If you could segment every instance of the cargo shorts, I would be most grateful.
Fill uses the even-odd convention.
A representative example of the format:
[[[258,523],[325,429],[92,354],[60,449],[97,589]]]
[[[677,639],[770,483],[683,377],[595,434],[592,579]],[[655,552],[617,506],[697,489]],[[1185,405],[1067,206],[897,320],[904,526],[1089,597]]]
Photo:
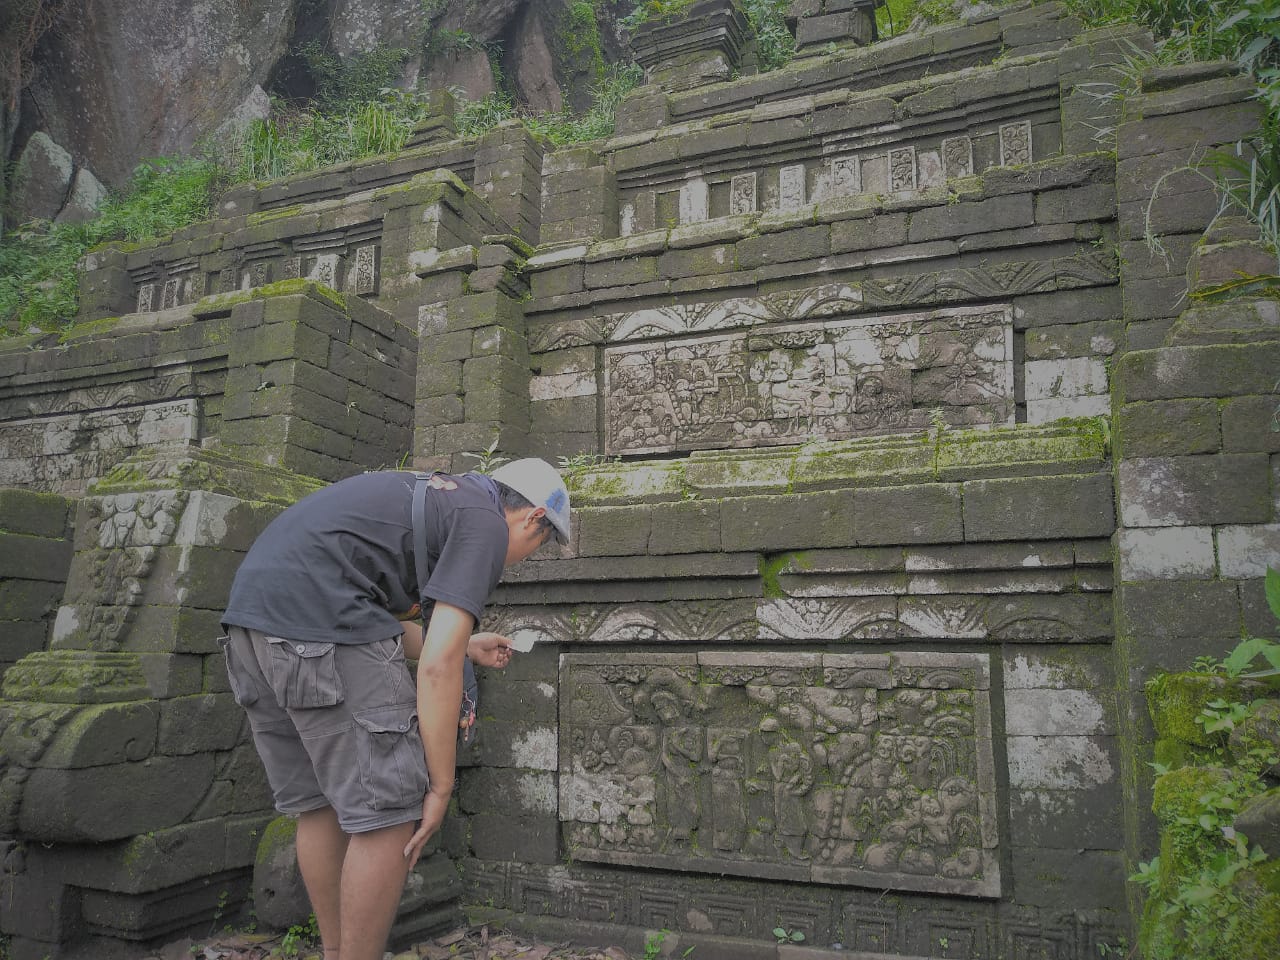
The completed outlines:
[[[293,640],[231,625],[222,639],[233,697],[247,712],[255,745],[265,768],[277,811],[296,815],[332,805],[343,831],[354,834],[418,820],[429,784],[422,739],[418,727],[416,692],[399,637],[356,645]]]

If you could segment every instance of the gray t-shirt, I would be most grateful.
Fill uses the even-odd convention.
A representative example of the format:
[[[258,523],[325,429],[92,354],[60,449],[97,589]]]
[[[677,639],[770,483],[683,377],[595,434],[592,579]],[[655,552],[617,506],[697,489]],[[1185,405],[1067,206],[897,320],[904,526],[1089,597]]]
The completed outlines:
[[[414,474],[390,471],[363,474],[342,480],[302,499],[275,518],[252,546],[235,576],[224,622],[291,639],[359,644],[397,636],[402,630],[396,616],[420,602],[426,616],[436,600],[470,611],[477,621],[502,572],[510,535],[491,479],[477,474],[456,475],[457,490],[426,489],[427,581],[419,598],[414,563],[411,509]]]

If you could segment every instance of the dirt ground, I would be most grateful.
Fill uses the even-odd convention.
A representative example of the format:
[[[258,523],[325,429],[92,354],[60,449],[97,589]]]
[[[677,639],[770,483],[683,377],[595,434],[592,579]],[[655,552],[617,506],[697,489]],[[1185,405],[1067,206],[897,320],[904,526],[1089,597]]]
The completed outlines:
[[[576,948],[566,944],[541,943],[483,927],[461,928],[418,943],[394,953],[388,952],[383,960],[640,960],[615,946],[603,950]],[[177,941],[150,955],[144,960],[322,960],[320,949],[304,945],[284,944],[280,935],[271,935],[238,933],[201,939]]]

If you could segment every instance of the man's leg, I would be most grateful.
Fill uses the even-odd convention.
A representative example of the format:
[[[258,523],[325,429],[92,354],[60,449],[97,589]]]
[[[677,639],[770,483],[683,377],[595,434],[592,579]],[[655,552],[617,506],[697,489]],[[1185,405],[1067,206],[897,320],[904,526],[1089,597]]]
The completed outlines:
[[[324,950],[325,960],[339,960],[341,938],[341,879],[349,838],[341,829],[332,806],[299,814],[296,843],[299,866],[316,919]]]
[[[342,870],[341,889],[341,960],[381,960],[408,872],[408,862],[402,853],[414,831],[416,824],[409,822],[351,836]]]

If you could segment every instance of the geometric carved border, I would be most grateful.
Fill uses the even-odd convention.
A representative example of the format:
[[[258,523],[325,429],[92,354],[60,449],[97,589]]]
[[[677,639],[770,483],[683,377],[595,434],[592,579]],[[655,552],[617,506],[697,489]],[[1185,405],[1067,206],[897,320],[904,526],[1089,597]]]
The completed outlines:
[[[795,881],[988,897],[1000,896],[988,655],[968,653],[820,654],[787,651],[783,653],[565,654],[560,659],[560,814],[567,846],[576,860]]]

